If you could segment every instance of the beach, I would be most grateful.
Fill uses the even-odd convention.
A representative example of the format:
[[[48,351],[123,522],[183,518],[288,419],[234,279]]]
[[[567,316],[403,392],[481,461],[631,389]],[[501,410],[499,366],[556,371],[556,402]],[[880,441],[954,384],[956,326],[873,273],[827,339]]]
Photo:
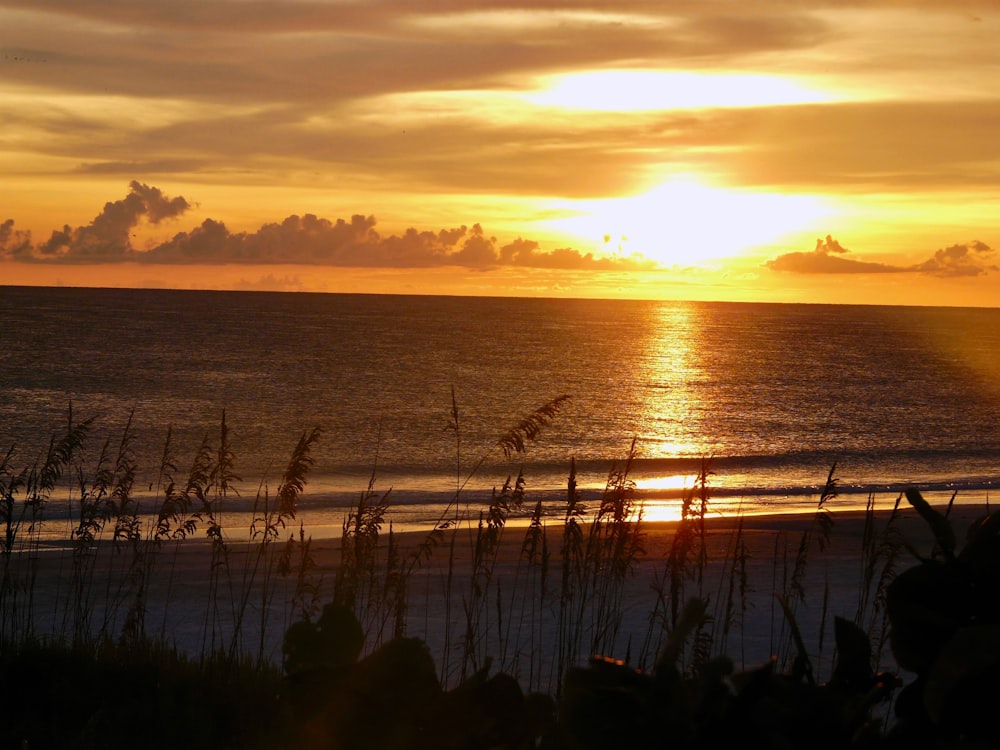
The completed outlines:
[[[891,514],[841,511],[830,515],[826,534],[814,514],[708,517],[689,526],[698,540],[689,550],[677,597],[705,599],[715,654],[726,653],[740,670],[793,656],[789,628],[778,598],[787,599],[818,674],[829,674],[833,658],[832,617],[858,621],[865,629],[882,622],[876,590],[886,560],[881,538]],[[387,537],[383,531],[372,550],[373,570],[355,573],[355,602],[369,651],[398,633],[425,639],[445,678],[486,662],[539,689],[551,689],[555,675],[556,643],[567,638],[559,621],[561,524],[547,525],[548,564],[528,564],[524,528],[503,528],[487,562],[476,555],[476,528],[460,528],[441,533],[432,550],[423,531],[392,535],[393,552],[406,575],[404,616],[398,617],[398,578],[392,580]],[[145,633],[187,653],[234,648],[280,665],[283,631],[311,606],[313,618],[334,597],[339,572],[345,565],[341,539],[323,538],[308,544],[309,567],[300,567],[302,545],[292,545],[287,574],[279,572],[281,553],[290,550],[286,543],[227,542],[224,555],[201,537],[158,548],[148,569],[143,618]],[[619,576],[610,562],[593,576],[589,591],[574,591],[588,599],[573,603],[578,650],[561,664],[585,663],[598,622],[615,630],[601,640],[603,655],[649,669],[670,627],[671,554],[677,551],[678,522],[641,523],[627,571]],[[129,577],[129,547],[103,541],[89,551],[89,582],[84,586],[71,544],[50,542],[10,558],[17,577],[32,584],[18,595],[23,619],[29,606],[31,629],[40,637],[68,637],[80,623],[77,613],[86,606],[89,631],[115,637],[125,624],[135,584]],[[925,557],[933,554],[934,538],[927,523],[904,501],[893,523],[894,537]],[[955,505],[948,516],[961,546],[967,527],[987,509],[982,505]],[[918,562],[908,549],[897,543],[893,567],[899,573]],[[883,642],[878,666],[892,668],[892,655]],[[879,553],[864,553],[866,523]],[[472,622],[473,647],[465,640]]]

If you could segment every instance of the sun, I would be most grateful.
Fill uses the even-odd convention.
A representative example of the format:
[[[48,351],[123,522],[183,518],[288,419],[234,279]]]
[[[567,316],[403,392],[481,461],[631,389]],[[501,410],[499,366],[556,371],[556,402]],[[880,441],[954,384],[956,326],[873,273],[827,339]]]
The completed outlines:
[[[833,211],[817,197],[712,187],[692,178],[680,178],[667,181],[642,194],[623,197],[565,202],[555,208],[564,215],[546,222],[551,229],[594,243],[602,243],[606,249],[627,254],[639,254],[664,266],[693,265],[720,258],[739,255],[754,247],[774,242],[783,236],[816,225]]]

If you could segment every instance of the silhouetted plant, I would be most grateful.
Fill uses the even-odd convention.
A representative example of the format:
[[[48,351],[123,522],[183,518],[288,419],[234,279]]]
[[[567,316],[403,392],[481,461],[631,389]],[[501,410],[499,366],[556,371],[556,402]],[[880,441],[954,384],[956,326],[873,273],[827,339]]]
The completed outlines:
[[[693,599],[684,606],[650,673],[628,667],[624,662],[604,657],[594,657],[588,667],[568,669],[559,710],[560,735],[567,739],[562,747],[587,749],[672,747],[837,748],[874,746],[880,737],[879,725],[871,716],[874,708],[887,700],[897,683],[891,675],[874,675],[869,667],[870,649],[866,635],[848,621],[837,619],[838,662],[831,681],[824,685],[809,681],[804,673],[778,673],[773,662],[749,672],[737,673],[726,656],[711,657],[689,670],[680,667],[681,656],[691,647],[686,643],[697,636],[707,615],[706,602]]]
[[[896,498],[893,508],[881,529],[877,529],[877,519],[874,496],[870,494],[866,505],[865,520],[861,543],[861,576],[858,587],[858,602],[854,622],[873,638],[873,658],[876,665],[880,663],[890,633],[887,605],[887,588],[896,575],[898,563],[905,546],[904,541],[897,527],[900,516],[900,505],[903,495]]]
[[[340,551],[340,563],[336,571],[333,594],[334,602],[349,608],[363,621],[366,631],[384,631],[384,626],[377,625],[392,609],[389,605],[396,593],[391,590],[390,579],[401,585],[405,584],[394,571],[391,578],[388,568],[390,561],[394,567],[399,564],[394,554],[383,563],[380,541],[391,492],[377,493],[375,489],[375,472],[373,471],[366,490],[360,494],[358,503],[345,519],[342,528]]]
[[[3,537],[0,541],[0,557],[3,567],[0,583],[0,650],[9,643],[33,635],[31,619],[33,610],[30,600],[34,589],[35,562],[37,550],[32,547],[42,524],[45,507],[58,483],[83,445],[92,428],[92,419],[74,422],[72,404],[68,410],[66,431],[58,439],[52,435],[44,459],[18,469],[14,467],[17,456],[16,445],[11,446],[0,463],[0,521],[3,527]],[[14,566],[12,556],[15,551],[26,554],[30,562],[26,565]],[[27,524],[28,541],[20,538]]]
[[[73,583],[72,587],[73,615],[73,639],[80,644],[95,636],[92,620],[96,594],[94,579],[99,551],[98,544],[108,523],[115,518],[113,544],[116,551],[121,552],[120,543],[135,541],[139,533],[137,515],[132,497],[136,468],[132,446],[131,415],[114,450],[112,436],[107,437],[99,454],[92,474],[88,475],[81,462],[76,466],[79,495],[77,524],[72,533],[73,543]],[[128,585],[121,572],[115,569],[115,555],[108,562],[109,569],[104,579],[106,586],[104,594],[103,621],[97,635],[99,641],[107,639],[110,631],[114,628],[118,608],[123,598],[121,586]],[[112,583],[119,580],[120,588],[112,595]]]
[[[405,585],[415,570],[428,563],[436,550],[448,537],[448,561],[444,576],[445,643],[441,669],[442,680],[446,682],[451,674],[450,655],[453,604],[452,600],[455,581],[456,532],[461,525],[471,522],[468,510],[462,508],[463,493],[467,485],[478,473],[492,454],[499,449],[508,458],[525,450],[529,442],[537,438],[543,428],[549,425],[568,399],[567,395],[559,396],[538,407],[502,434],[492,446],[485,450],[467,473],[463,473],[460,413],[453,389],[450,420],[447,426],[456,435],[456,492],[430,531],[409,557],[400,576]],[[475,554],[477,532],[470,534],[470,554]],[[461,670],[468,667],[468,660],[463,656]],[[499,533],[499,528],[488,533],[496,537]]]
[[[263,659],[269,615],[273,607],[273,575],[287,569],[278,565],[273,548],[290,522],[295,520],[300,496],[305,487],[307,474],[314,464],[312,452],[322,432],[318,427],[301,435],[292,453],[277,490],[277,507],[269,507],[269,495],[266,487],[256,495],[252,515],[246,562],[241,586],[242,590],[234,619],[229,656],[234,657],[239,652],[243,623],[250,597],[260,577],[260,610],[258,659]],[[301,549],[302,565],[307,565],[308,549],[306,545]]]
[[[416,548],[403,548],[389,521],[389,493],[375,492],[375,473],[345,522],[332,602],[325,609],[305,525],[291,532],[320,430],[303,433],[273,496],[263,481],[253,504],[245,557],[228,541],[222,524],[223,500],[235,491],[235,458],[224,412],[217,446],[204,439],[181,489],[168,428],[151,513],[142,515],[132,489],[137,475],[131,420],[90,459],[82,450],[92,423],[73,423],[33,465],[22,468],[13,447],[0,460],[1,658],[5,676],[21,673],[34,636],[34,584],[43,511],[63,474],[73,471],[72,590],[54,599],[51,639],[77,643],[69,659],[92,665],[81,671],[68,662],[40,660],[98,686],[125,684],[150,722],[174,710],[197,726],[211,713],[183,702],[190,678],[182,655],[162,648],[175,566],[169,568],[160,641],[145,634],[147,592],[162,545],[192,538],[202,523],[208,536],[209,592],[199,670],[227,690],[229,675],[257,674],[268,693],[232,692],[279,717],[267,724],[269,740],[286,730],[304,745],[348,747],[562,748],[671,746],[838,747],[996,745],[1000,739],[991,719],[1000,648],[1000,516],[989,515],[973,526],[962,550],[949,521],[912,489],[905,497],[931,530],[935,547],[914,567],[896,576],[904,540],[898,535],[899,501],[879,530],[871,497],[859,546],[860,576],[855,621],[831,618],[836,657],[825,683],[823,657],[830,596],[824,586],[818,641],[806,639],[797,622],[796,605],[806,602],[808,557],[825,551],[834,520],[827,504],[837,491],[832,468],[810,528],[790,549],[774,602],[781,615],[781,659],[741,672],[725,652],[730,634],[747,615],[749,583],[743,517],[737,519],[721,560],[709,556],[709,461],[685,499],[658,588],[647,639],[639,653],[640,671],[630,667],[633,635],[621,631],[626,582],[644,551],[642,514],[630,478],[635,442],[621,467],[614,466],[591,513],[584,509],[571,460],[558,552],[552,554],[542,501],[528,502],[527,480],[521,473],[494,492],[477,523],[461,498],[474,473],[462,475],[458,407],[452,400],[458,467],[456,495],[438,524]],[[445,622],[441,667],[435,665],[426,641],[406,637],[413,572],[421,566],[446,597],[462,595],[462,622]],[[113,720],[109,704],[87,696],[84,722],[51,744],[94,742],[98,734],[112,747],[126,730],[142,745],[149,731],[130,719]],[[897,701],[898,724],[887,733],[876,713],[900,683],[877,670],[887,636],[899,665],[917,675]],[[486,452],[523,450],[563,403],[557,398],[517,424]],[[278,704],[266,646],[283,611],[286,707]],[[518,512],[528,521],[509,575],[500,575],[500,550]],[[220,699],[206,704],[224,718],[205,737],[243,737],[230,722],[247,717]],[[253,625],[259,626],[255,660],[246,651]],[[7,745],[50,735],[6,734]],[[21,707],[8,690],[0,705]],[[165,708],[151,686],[164,686]],[[120,672],[105,658],[131,665]],[[281,713],[294,707],[297,723]]]
[[[1000,728],[994,716],[1000,693],[997,676],[1000,665],[1000,514],[991,513],[970,526],[964,547],[959,551],[956,535],[946,516],[931,507],[916,488],[906,490],[906,498],[931,528],[936,546],[929,556],[919,558],[918,564],[900,573],[887,588],[891,648],[900,667],[915,673],[917,678],[903,689],[895,708],[899,721],[891,736],[897,743],[925,747],[950,747],[961,740],[991,747],[1000,746]]]
[[[821,553],[827,548],[834,524],[834,520],[827,503],[837,496],[836,462],[831,467],[818,501],[811,528],[801,534],[790,575],[785,575],[780,595],[782,607],[786,612],[778,636],[777,658],[780,664],[787,666],[794,641],[794,634],[785,629],[795,620],[787,615],[795,615],[798,605],[806,602],[805,579],[812,542],[816,542]],[[826,614],[824,610],[820,620],[820,639],[821,643]],[[824,598],[824,608],[827,598],[826,592]]]
[[[317,622],[297,622],[286,633],[284,646],[287,693],[296,718],[292,739],[297,746],[342,748],[348,750],[367,748],[450,748],[466,750],[535,747],[547,729],[555,724],[554,703],[544,696],[525,696],[515,678],[503,673],[491,675],[487,664],[449,692],[442,688],[426,643],[416,638],[394,638],[362,658],[364,636],[361,625],[349,608],[336,604],[328,604]]]
[[[710,491],[711,461],[703,458],[694,486],[682,495],[680,516],[673,533],[668,554],[661,569],[657,573],[652,585],[656,598],[648,617],[649,623],[639,657],[639,665],[644,668],[651,655],[659,651],[662,635],[677,628],[683,604],[690,599],[705,600],[704,579],[708,556],[705,517],[708,511]],[[688,588],[688,582],[695,584],[693,595]],[[704,644],[704,639],[695,639],[695,644]],[[702,655],[705,648],[698,648]]]
[[[0,652],[0,703],[4,708],[4,718],[0,725],[0,748],[102,748],[108,750],[130,750],[139,747],[151,750],[239,748],[243,750],[265,750],[285,747],[293,723],[281,697],[281,671],[274,666],[215,660],[195,660],[157,644],[103,644],[100,650],[75,649],[55,643],[26,642]]]
[[[239,495],[234,483],[241,479],[234,472],[235,456],[231,445],[230,430],[223,409],[220,427],[219,442],[207,465],[207,474],[200,498],[202,502],[201,519],[206,525],[205,533],[211,543],[212,556],[202,649],[203,653],[220,647],[224,634],[220,622],[219,604],[223,599],[219,590],[223,575],[229,588],[227,599],[234,608],[231,572],[229,565],[229,549],[223,530],[224,501],[230,493]],[[232,617],[235,623],[235,610]]]
[[[509,476],[499,491],[494,490],[488,507],[480,515],[473,548],[469,592],[464,603],[465,627],[461,673],[462,681],[469,674],[480,670],[487,660],[488,635],[492,630],[489,623],[487,598],[491,585],[504,530],[509,514],[522,508],[525,490],[525,480],[522,472],[512,484]],[[503,623],[498,621],[496,627],[497,632],[503,632]],[[497,618],[502,616],[503,610],[498,607]],[[498,643],[498,648],[502,653],[503,645]],[[501,596],[498,588],[497,597]]]

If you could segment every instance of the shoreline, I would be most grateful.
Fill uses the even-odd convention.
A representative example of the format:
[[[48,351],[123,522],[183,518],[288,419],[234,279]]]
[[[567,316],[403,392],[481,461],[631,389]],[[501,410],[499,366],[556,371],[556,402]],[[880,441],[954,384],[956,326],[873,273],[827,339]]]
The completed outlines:
[[[791,534],[813,530],[818,510],[804,511],[796,509],[780,512],[762,510],[706,515],[703,522],[707,533],[714,536],[733,533],[741,526],[745,534]],[[332,552],[341,549],[340,522],[337,534],[322,533],[330,524],[310,524],[300,517],[289,523],[275,544],[284,544],[290,536],[297,536],[300,520],[307,539],[311,539],[314,551]],[[832,541],[859,539],[867,514],[867,510],[851,507],[830,510]],[[970,524],[995,509],[983,502],[973,503],[955,501],[947,517],[954,527],[960,545]],[[905,500],[899,504],[896,522],[906,536],[911,534],[920,541],[930,543],[934,539],[927,524]],[[679,519],[652,519],[644,517],[640,521],[642,532],[647,538],[658,541],[671,538],[680,523]],[[404,550],[418,546],[435,528],[431,522],[423,521],[418,528],[393,528],[393,536]],[[231,517],[250,518],[250,514],[243,511],[228,511],[225,541],[236,548],[255,545],[241,526],[228,523]],[[529,517],[525,514],[509,519],[504,528],[505,545],[511,542],[505,537],[522,534],[527,530]],[[45,538],[44,531],[38,549],[43,550],[69,549],[74,545],[70,536]],[[199,526],[199,532],[181,542],[193,552],[200,548],[207,548],[210,543]],[[477,519],[465,519],[447,533],[475,535]],[[562,516],[543,516],[543,524],[549,533],[559,533],[564,524]],[[893,512],[891,508],[877,507],[871,512],[876,525],[884,524]],[[93,542],[100,547],[111,547],[115,542],[102,536]],[[943,515],[947,512],[947,504],[930,502],[930,506]],[[390,518],[382,527],[380,538],[388,538]],[[590,521],[585,519],[580,522],[585,529],[590,526]],[[336,512],[346,514],[350,508],[337,508]]]
[[[775,497],[773,504],[761,503],[767,497],[710,497],[706,524],[734,524],[737,519],[743,519],[744,525],[757,527],[771,523],[771,518],[795,525],[816,515],[819,491],[810,495]],[[388,533],[389,524],[400,538],[427,535],[440,520],[459,518],[462,528],[475,527],[480,513],[487,509],[491,495],[484,491],[473,498],[466,498],[457,510],[446,502],[398,502],[398,496],[391,496],[385,512],[383,533]],[[349,499],[340,495],[337,503],[326,505],[324,495],[309,494],[300,499],[297,516],[289,522],[286,532],[303,524],[306,532],[315,542],[340,539],[345,518],[357,507],[360,491]],[[847,520],[866,514],[866,506],[871,499],[875,515],[889,515],[898,500],[901,513],[913,511],[902,496],[902,489],[876,494],[840,493],[826,502],[825,508],[836,518]],[[643,529],[650,530],[678,523],[682,500],[678,497],[662,497],[639,491],[633,498],[634,508],[641,508]],[[564,519],[565,499],[563,492],[533,493],[519,510],[510,512],[506,525],[509,530],[523,530],[529,526],[532,504],[539,498],[543,503],[543,523],[553,528],[559,527]],[[919,488],[929,504],[944,511],[951,501],[953,517],[983,514],[990,505],[988,488],[977,499],[949,490]],[[253,519],[253,500],[229,498],[220,514],[226,539],[237,543],[247,541]],[[48,513],[40,525],[42,538],[48,543],[70,544],[76,519],[63,512],[51,512],[52,506],[60,501],[49,501]],[[600,503],[601,493],[580,494],[583,505],[590,512]],[[155,514],[141,510],[139,517],[144,530],[155,523]],[[202,521],[195,536],[203,538],[205,525]]]

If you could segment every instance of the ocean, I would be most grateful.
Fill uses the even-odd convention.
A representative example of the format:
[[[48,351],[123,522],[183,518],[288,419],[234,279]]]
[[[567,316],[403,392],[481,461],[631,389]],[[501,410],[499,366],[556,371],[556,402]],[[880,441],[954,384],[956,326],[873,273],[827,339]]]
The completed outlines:
[[[561,515],[571,463],[585,503],[597,500],[612,468],[621,469],[635,443],[630,475],[647,519],[675,517],[704,460],[709,468],[710,513],[778,513],[811,510],[833,466],[838,493],[830,508],[891,506],[904,486],[917,485],[931,500],[983,503],[1000,480],[1000,309],[412,296],[0,287],[0,447],[28,466],[64,428],[71,409],[74,420],[95,419],[79,468],[92,473],[104,442],[115,446],[130,418],[139,468],[135,493],[153,510],[158,471],[168,429],[181,483],[203,438],[217,446],[224,413],[233,451],[240,495],[227,500],[240,513],[262,492],[273,493],[299,436],[316,426],[322,429],[299,514],[311,533],[336,535],[346,511],[369,486],[387,499],[395,528],[428,528],[455,498],[473,518],[495,489],[522,471],[529,505],[542,498],[548,516]],[[563,395],[570,396],[524,452],[506,459],[497,441],[534,410]],[[71,513],[75,481],[68,477],[45,511],[54,518]]]

